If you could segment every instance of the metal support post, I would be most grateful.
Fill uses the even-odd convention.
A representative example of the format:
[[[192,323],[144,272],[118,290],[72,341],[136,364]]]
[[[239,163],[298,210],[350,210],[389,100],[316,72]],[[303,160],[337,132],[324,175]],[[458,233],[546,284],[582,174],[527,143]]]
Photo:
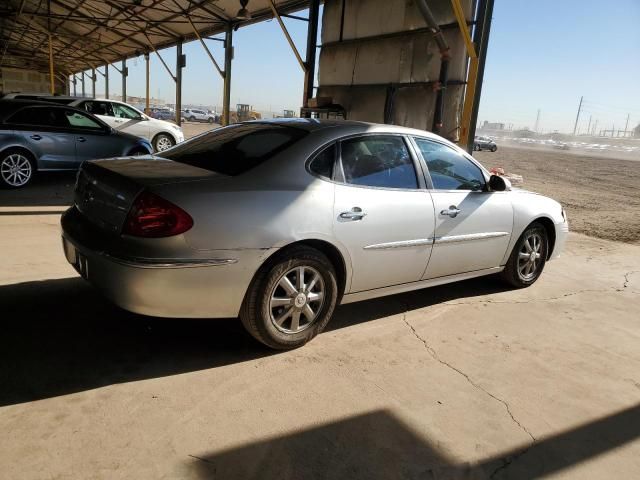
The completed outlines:
[[[175,78],[176,96],[175,106],[176,120],[176,124],[180,127],[182,118],[181,114],[182,96],[182,70],[186,64],[186,58],[182,52],[182,47],[183,43],[182,40],[179,40],[176,45],[176,74]]]
[[[86,97],[85,80],[85,72],[83,71],[81,75],[81,85],[82,97],[84,98]]]
[[[94,98],[96,97],[95,92],[96,94],[96,73],[95,68],[92,68],[91,71],[92,91],[92,98]]]
[[[475,134],[480,101],[482,88],[483,78],[486,61],[487,51],[490,33],[492,16],[494,4],[494,0],[480,0],[479,5],[476,27],[474,34],[474,41],[478,46],[478,70],[472,111],[469,123],[469,131],[468,136],[467,151],[472,152]]]
[[[307,40],[305,70],[304,84],[303,101],[303,106],[307,108],[309,99],[313,97],[313,91],[315,76],[316,52],[320,0],[311,0],[309,10],[309,18],[307,36]]]
[[[149,57],[149,53],[145,53],[144,56],[146,67],[146,91],[145,110],[145,114],[149,115],[150,101],[150,70]]]
[[[225,59],[223,97],[223,125],[229,125],[230,121],[230,104],[231,82],[231,72],[233,53],[233,26],[230,22],[227,26],[225,38]]]
[[[55,82],[54,73],[53,54],[52,37],[50,33],[48,37],[49,55],[49,63],[50,85],[50,93],[53,95],[55,92]]]
[[[126,103],[127,99],[127,84],[126,80],[128,73],[128,69],[126,65],[126,59],[123,59],[122,62],[121,72],[122,82],[122,98],[121,100]]]
[[[277,10],[273,0],[269,0],[269,5],[275,18],[276,18],[290,46],[303,71],[306,71],[306,66],[301,57],[281,17]]]
[[[109,99],[109,66],[108,64],[103,68],[105,68],[105,72],[104,76],[105,80],[105,98],[108,99]]]
[[[75,73],[74,72],[73,79],[73,95],[74,97],[77,96],[77,78]]]

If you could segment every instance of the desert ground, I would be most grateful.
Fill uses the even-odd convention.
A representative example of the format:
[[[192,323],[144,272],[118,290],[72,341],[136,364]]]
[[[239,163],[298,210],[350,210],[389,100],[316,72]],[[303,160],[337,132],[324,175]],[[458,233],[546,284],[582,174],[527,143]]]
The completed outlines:
[[[524,176],[524,183],[522,187],[554,198],[561,202],[568,214],[571,230],[595,237],[636,244],[640,244],[640,157],[638,161],[580,155],[558,150],[507,147],[499,145],[498,151],[494,153],[487,151],[475,152],[474,156],[487,168],[499,166],[507,171]]]

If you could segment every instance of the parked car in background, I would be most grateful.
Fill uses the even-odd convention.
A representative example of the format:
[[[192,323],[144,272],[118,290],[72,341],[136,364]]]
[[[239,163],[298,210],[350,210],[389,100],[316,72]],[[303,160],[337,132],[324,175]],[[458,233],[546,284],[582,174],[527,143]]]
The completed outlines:
[[[74,205],[61,218],[65,256],[81,275],[122,308],[147,315],[183,318],[239,317],[248,331],[258,340],[275,349],[300,347],[324,329],[337,305],[497,273],[514,287],[528,287],[540,277],[546,261],[560,254],[569,227],[561,204],[547,197],[511,188],[507,179],[492,175],[463,150],[435,134],[403,127],[356,122],[288,119],[242,123],[206,132],[162,154],[154,161],[135,159],[85,162],[78,176]]]
[[[185,120],[193,122],[200,122],[215,123],[216,118],[215,114],[199,109],[193,109],[189,108],[182,111],[183,112],[182,116]]]
[[[478,151],[485,150],[489,150],[494,153],[497,149],[497,144],[489,137],[483,136],[476,136],[474,140],[474,150]]]
[[[155,152],[161,152],[183,141],[184,135],[181,128],[173,123],[152,118],[131,106],[125,103],[113,100],[103,99],[79,99],[74,101],[70,105],[84,110],[96,116],[116,130],[135,135],[148,139],[151,143]]]
[[[167,107],[152,107],[150,116],[156,119],[170,121],[174,121],[176,117],[174,110]]]
[[[79,109],[47,102],[38,102],[23,100],[4,100],[0,101],[0,186],[11,188],[23,187],[29,183],[37,172],[59,170],[76,170],[84,160],[106,157],[140,155],[152,153],[151,144],[146,140],[136,136],[116,131],[99,119]]]

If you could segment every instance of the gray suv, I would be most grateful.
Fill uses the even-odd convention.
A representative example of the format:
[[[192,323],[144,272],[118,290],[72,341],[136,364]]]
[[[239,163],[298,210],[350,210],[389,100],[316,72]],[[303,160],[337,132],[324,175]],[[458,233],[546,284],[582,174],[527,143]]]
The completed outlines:
[[[489,137],[481,136],[476,136],[474,140],[474,150],[477,151],[485,150],[489,150],[494,153],[497,149],[497,144]]]
[[[31,181],[37,171],[77,170],[84,160],[122,156],[150,154],[153,150],[148,140],[124,133],[116,131],[91,114],[71,107],[44,102],[39,102],[20,100],[0,100],[0,186],[7,188],[16,188],[23,187]]]

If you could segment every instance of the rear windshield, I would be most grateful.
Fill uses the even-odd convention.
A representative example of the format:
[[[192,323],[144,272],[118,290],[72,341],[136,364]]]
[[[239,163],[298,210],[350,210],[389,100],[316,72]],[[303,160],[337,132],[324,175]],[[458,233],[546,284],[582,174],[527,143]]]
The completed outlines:
[[[234,176],[241,174],[257,166],[295,143],[308,133],[303,130],[286,126],[254,123],[256,124],[241,124],[233,125],[206,133],[178,145],[171,149],[161,153],[161,157],[194,166],[225,175]]]

